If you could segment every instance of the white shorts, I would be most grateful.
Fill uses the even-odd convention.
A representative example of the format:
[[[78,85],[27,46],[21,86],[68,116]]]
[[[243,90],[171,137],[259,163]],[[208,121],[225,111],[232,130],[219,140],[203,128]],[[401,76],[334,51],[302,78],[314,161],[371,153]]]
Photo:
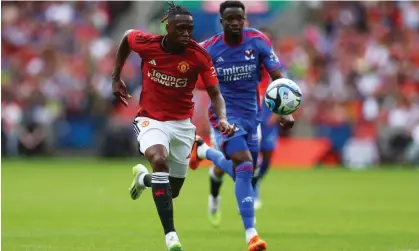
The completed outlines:
[[[139,145],[139,150],[143,155],[149,147],[159,144],[164,145],[169,153],[168,159],[169,163],[169,175],[172,177],[181,178],[185,178],[187,173],[192,147],[195,141],[196,128],[189,119],[173,121],[159,121],[145,117],[137,117],[133,123]]]

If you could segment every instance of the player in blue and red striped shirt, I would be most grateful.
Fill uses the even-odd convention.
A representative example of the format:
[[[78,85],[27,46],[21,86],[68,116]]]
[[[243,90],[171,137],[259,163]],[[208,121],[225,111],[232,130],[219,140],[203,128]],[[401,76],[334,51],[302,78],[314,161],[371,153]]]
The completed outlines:
[[[259,149],[257,128],[260,122],[258,96],[258,87],[261,77],[261,69],[262,65],[266,68],[272,79],[277,79],[282,77],[281,71],[282,65],[276,55],[268,38],[261,32],[255,29],[244,28],[245,14],[245,7],[241,1],[225,1],[220,6],[221,22],[224,32],[210,38],[201,44],[208,51],[212,58],[220,85],[220,89],[226,103],[228,121],[236,126],[235,134],[230,137],[224,135],[214,127],[219,119],[213,112],[213,103],[209,109],[210,122],[213,126],[217,144],[223,152],[211,148],[198,138],[192,152],[190,167],[196,169],[201,159],[209,159],[218,167],[232,176],[235,181],[235,193],[246,234],[246,240],[249,251],[261,251],[266,250],[266,243],[260,239],[254,225],[254,193],[252,185],[253,170],[256,165]],[[284,116],[281,121],[287,127],[291,127],[293,123],[292,116]]]

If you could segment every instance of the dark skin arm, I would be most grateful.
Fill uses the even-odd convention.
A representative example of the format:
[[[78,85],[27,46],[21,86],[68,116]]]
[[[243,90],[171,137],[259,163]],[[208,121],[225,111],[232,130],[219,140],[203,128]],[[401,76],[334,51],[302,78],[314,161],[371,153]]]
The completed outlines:
[[[292,115],[283,115],[273,114],[270,119],[269,124],[272,126],[279,123],[284,129],[291,129],[294,125],[295,121]],[[280,69],[277,70],[269,73],[273,81],[280,78],[283,78],[283,76]]]
[[[119,45],[116,57],[112,74],[112,90],[114,95],[118,101],[118,102],[122,102],[125,106],[128,106],[128,99],[132,97],[128,92],[125,83],[120,79],[122,70],[125,63],[131,51],[128,42],[128,36],[131,30],[128,30],[124,35]]]
[[[230,136],[234,134],[234,127],[230,125],[227,121],[226,114],[226,110],[225,101],[221,94],[221,93],[219,88],[218,85],[210,87],[207,88],[207,92],[211,100],[212,107],[215,113],[219,119],[219,124],[218,122],[217,129],[223,134]]]
[[[272,79],[272,81],[273,81],[277,79],[283,78],[283,76],[280,69],[279,69],[277,70],[276,70],[272,72],[269,73]]]

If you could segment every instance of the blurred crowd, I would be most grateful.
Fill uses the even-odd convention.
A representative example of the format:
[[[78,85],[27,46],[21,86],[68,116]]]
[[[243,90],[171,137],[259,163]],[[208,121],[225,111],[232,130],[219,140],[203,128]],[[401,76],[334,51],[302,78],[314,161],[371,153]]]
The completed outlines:
[[[419,2],[362,2],[307,2],[306,28],[297,36],[273,36],[274,46],[289,72],[291,78],[301,85],[304,96],[302,108],[295,114],[300,124],[306,123],[315,129],[314,136],[331,138],[333,150],[348,167],[360,167],[386,162],[419,164]],[[110,76],[118,41],[113,41],[109,37],[117,19],[132,2],[2,2],[2,147],[8,154],[48,152],[48,148],[54,150],[57,138],[71,145],[71,139],[64,140],[68,123],[88,118],[92,120],[95,142],[114,141],[128,138],[114,133],[116,128],[127,127],[135,111],[126,112],[131,116],[121,116],[113,107]],[[130,57],[124,68],[124,79],[136,98],[140,90],[141,77],[139,57]],[[136,108],[134,99],[132,108]]]
[[[304,100],[299,117],[299,123],[308,122],[316,129],[316,136],[330,137],[335,152],[339,153],[344,164],[354,168],[386,162],[419,164],[419,2],[323,2],[319,5],[310,7],[306,28],[300,37],[286,37],[277,39],[276,44],[281,58],[287,66],[291,74],[303,88]]]
[[[111,75],[117,43],[109,38],[110,31],[114,28],[115,22],[133,2],[76,2],[2,2],[2,87],[2,148],[3,154],[44,154],[55,148],[58,141],[71,146],[71,133],[67,130],[69,121],[74,123],[91,118],[95,133],[106,130],[108,117],[113,111],[110,73]],[[124,68],[124,78],[131,89],[137,87],[141,77],[136,69],[140,63],[138,58],[132,56]],[[83,137],[93,137],[88,132]]]

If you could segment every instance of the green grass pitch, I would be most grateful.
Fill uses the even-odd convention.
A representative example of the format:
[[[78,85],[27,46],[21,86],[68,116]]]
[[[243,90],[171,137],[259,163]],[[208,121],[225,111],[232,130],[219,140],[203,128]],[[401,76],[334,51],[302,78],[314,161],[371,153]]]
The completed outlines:
[[[127,188],[132,180],[131,169],[136,160],[117,161],[85,159],[37,159],[33,160],[2,160],[2,251],[165,251],[164,237],[149,189],[138,201],[131,201]],[[317,169],[308,171],[271,171],[264,182],[262,194],[264,206],[257,214],[257,228],[260,234],[268,243],[268,251],[419,251],[419,171],[402,169],[361,171],[353,172],[341,169]],[[207,219],[207,204],[209,189],[207,168],[190,172],[180,196],[174,203],[176,228],[186,251],[246,251],[244,235],[234,198],[233,183],[226,177],[222,192],[223,221],[219,229],[212,228]]]

